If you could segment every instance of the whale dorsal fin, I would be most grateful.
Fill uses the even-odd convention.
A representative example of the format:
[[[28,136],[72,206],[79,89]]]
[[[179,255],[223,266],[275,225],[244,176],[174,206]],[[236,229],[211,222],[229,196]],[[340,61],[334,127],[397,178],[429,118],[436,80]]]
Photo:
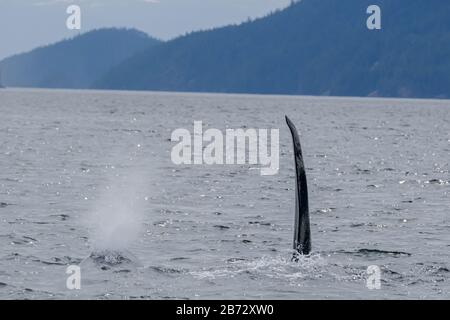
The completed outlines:
[[[295,215],[294,236],[293,247],[297,253],[305,255],[309,254],[311,250],[311,238],[309,212],[308,199],[307,181],[301,146],[297,130],[295,126],[290,119],[286,115],[286,121],[291,133],[293,141],[294,155],[296,176],[295,193],[296,194],[295,201]]]

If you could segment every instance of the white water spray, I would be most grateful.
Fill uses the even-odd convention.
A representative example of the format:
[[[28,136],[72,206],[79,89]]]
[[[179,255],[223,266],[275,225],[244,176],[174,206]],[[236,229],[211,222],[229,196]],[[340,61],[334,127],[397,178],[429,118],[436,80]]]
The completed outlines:
[[[94,251],[122,251],[128,249],[131,244],[139,237],[141,229],[146,200],[145,193],[145,182],[141,175],[125,173],[119,174],[114,174],[102,191],[94,209],[88,218],[89,229],[91,230],[91,240]]]

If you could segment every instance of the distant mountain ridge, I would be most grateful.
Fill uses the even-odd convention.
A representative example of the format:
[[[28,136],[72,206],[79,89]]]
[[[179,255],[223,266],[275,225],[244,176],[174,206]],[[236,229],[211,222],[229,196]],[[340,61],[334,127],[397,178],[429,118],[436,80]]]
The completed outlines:
[[[0,71],[2,75],[3,85],[14,87],[72,88],[90,88],[96,80],[113,67],[142,50],[160,44],[159,40],[154,39],[142,32],[132,29],[120,29],[112,28],[96,30],[43,47],[38,48],[26,53],[15,55],[0,61]]]
[[[288,8],[271,14],[267,17],[239,25],[192,33],[136,55],[113,69],[95,84],[94,88],[115,89],[220,92],[278,94],[292,94],[354,96],[419,97],[450,97],[450,1],[428,0],[401,1],[397,0],[303,0],[291,4]],[[380,5],[382,12],[382,29],[373,31],[366,28],[367,8],[374,4]]]
[[[5,85],[14,86],[173,91],[351,96],[419,97],[424,98],[450,98],[450,1],[436,0],[417,0],[411,1],[387,0],[302,0],[262,18],[240,24],[205,31],[193,32],[166,42],[161,42],[135,30],[101,30],[0,61]],[[382,30],[367,30],[367,8],[375,3],[382,9]]]

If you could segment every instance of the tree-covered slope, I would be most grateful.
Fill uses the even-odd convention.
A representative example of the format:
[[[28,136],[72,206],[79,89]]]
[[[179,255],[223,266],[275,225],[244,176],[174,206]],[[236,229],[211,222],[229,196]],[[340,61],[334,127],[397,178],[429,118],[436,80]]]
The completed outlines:
[[[150,90],[228,92],[363,96],[450,97],[450,2],[439,0],[416,0],[412,1],[392,0],[303,0],[264,18],[234,26],[192,33],[136,55],[113,69],[94,84],[95,88]],[[367,7],[373,4],[380,5],[382,12],[382,30],[367,30]]]
[[[88,88],[92,86],[93,82],[113,67],[140,51],[160,43],[159,41],[149,37],[144,33],[131,29],[100,29],[83,34],[79,36],[50,45],[36,49],[32,51],[7,58],[0,62],[0,67],[3,85],[16,87],[76,88]]]

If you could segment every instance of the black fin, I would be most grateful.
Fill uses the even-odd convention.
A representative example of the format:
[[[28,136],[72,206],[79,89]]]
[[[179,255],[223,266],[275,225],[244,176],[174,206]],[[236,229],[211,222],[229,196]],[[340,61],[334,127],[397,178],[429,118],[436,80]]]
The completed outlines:
[[[295,216],[294,239],[293,246],[298,254],[306,255],[310,253],[311,249],[311,238],[309,214],[308,197],[307,182],[301,147],[300,141],[297,130],[291,120],[286,115],[286,120],[291,132],[293,141],[296,176],[296,185]]]

